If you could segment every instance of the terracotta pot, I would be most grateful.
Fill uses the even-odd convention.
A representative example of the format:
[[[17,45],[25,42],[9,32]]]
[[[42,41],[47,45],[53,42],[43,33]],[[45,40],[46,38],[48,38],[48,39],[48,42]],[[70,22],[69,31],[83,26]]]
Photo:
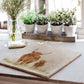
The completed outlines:
[[[48,28],[48,24],[44,25],[38,25],[37,23],[37,32],[41,34],[46,34]]]
[[[64,30],[66,34],[66,36],[70,36],[68,37],[72,36],[75,36],[77,26],[76,25],[72,25],[70,26],[64,26]]]
[[[61,25],[59,26],[55,26],[51,25],[51,28],[52,34],[59,35],[61,36],[62,32],[62,26]]]
[[[29,24],[31,25],[27,24],[29,25],[25,24],[24,23],[25,29],[24,31],[28,33],[33,33],[35,28],[35,24]]]

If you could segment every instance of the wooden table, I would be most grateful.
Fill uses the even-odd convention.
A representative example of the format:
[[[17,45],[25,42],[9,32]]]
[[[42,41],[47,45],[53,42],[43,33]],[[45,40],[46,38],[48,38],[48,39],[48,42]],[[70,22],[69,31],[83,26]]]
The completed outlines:
[[[30,43],[36,43],[38,42],[48,44],[52,46],[65,48],[75,50],[80,51],[82,52],[82,56],[77,59],[66,67],[57,73],[48,80],[43,79],[36,77],[32,75],[27,74],[19,71],[15,70],[2,66],[0,66],[0,81],[4,81],[3,80],[10,82],[13,80],[13,81],[16,80],[17,80],[20,82],[18,82],[15,84],[22,82],[20,81],[18,80],[20,80],[25,79],[23,80],[28,81],[30,79],[35,80],[39,80],[41,82],[41,81],[45,81],[46,83],[41,83],[43,84],[47,84],[48,81],[49,83],[49,81],[53,83],[51,84],[55,84],[51,81],[54,80],[55,80],[54,82],[58,84],[76,84],[78,83],[71,83],[74,82],[82,82],[80,83],[79,84],[84,83],[84,44],[83,40],[82,42],[70,43],[58,42],[54,42],[48,41],[50,42],[46,41],[41,41],[27,40],[29,44]],[[7,56],[12,53],[18,50],[18,51],[22,49],[13,49],[9,50],[7,47],[7,39],[3,39],[3,41],[0,37],[0,59],[2,59],[6,56]],[[67,82],[63,82],[65,81],[72,81],[68,83]],[[11,80],[11,75],[13,77]],[[17,79],[13,79],[17,77],[18,77]],[[61,80],[62,81],[57,81],[57,80]],[[22,79],[18,79],[18,78],[22,78]],[[10,84],[12,83],[7,83]],[[10,80],[8,80],[9,78]],[[31,84],[30,82],[29,84]]]

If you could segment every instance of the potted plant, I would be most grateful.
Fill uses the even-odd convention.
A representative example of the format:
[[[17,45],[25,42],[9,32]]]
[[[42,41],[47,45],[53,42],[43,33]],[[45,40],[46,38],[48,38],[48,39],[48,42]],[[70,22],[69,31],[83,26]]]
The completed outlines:
[[[45,34],[47,31],[48,25],[48,21],[49,21],[48,17],[42,14],[38,14],[40,15],[37,15],[35,20],[37,25],[37,32],[43,34]]]
[[[75,13],[76,9],[75,8],[72,10],[68,10],[70,9],[64,10],[62,10],[63,14],[62,18],[63,16],[64,29],[67,37],[68,36],[74,36],[76,31],[76,20]]]
[[[17,24],[17,21],[16,20],[17,20],[17,17],[18,17],[19,13],[21,13],[21,11],[23,11],[24,10],[24,7],[27,7],[28,6],[30,7],[30,3],[27,3],[27,1],[26,0],[3,0],[1,5],[1,9],[7,13],[10,18],[10,19],[8,23],[10,23],[9,27],[10,27],[10,32],[9,32],[10,35],[9,36],[10,36],[10,39],[11,41],[16,41],[17,36],[21,35],[17,33],[18,30],[17,30],[18,26],[16,25]],[[31,0],[27,0],[31,2]],[[26,2],[26,3],[25,2]],[[27,3],[27,4],[26,3]]]
[[[28,11],[27,13],[24,13],[20,16],[22,17],[20,17],[24,24],[25,28],[25,32],[32,33],[34,32],[35,24],[35,13],[32,9],[32,11]]]
[[[61,12],[59,11],[55,12],[51,12],[48,16],[50,20],[51,28],[52,34],[61,35],[62,33],[62,21]]]

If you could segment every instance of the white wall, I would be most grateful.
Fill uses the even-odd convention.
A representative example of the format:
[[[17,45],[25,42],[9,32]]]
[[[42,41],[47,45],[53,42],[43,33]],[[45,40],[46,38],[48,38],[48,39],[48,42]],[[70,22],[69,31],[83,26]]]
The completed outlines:
[[[62,10],[60,9],[65,8],[66,9],[67,8],[71,9],[75,7],[76,6],[77,6],[78,1],[77,0],[71,1],[73,0],[48,0],[49,2],[49,12],[54,11],[58,10],[56,9]]]
[[[84,29],[84,0],[81,0],[81,14],[82,26]]]

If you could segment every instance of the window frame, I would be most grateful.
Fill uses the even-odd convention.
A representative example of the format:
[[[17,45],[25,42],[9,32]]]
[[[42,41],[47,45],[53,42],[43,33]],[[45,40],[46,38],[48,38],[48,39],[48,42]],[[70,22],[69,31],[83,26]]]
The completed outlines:
[[[84,28],[84,6],[83,3],[84,5],[84,0],[81,0],[81,27]]]

